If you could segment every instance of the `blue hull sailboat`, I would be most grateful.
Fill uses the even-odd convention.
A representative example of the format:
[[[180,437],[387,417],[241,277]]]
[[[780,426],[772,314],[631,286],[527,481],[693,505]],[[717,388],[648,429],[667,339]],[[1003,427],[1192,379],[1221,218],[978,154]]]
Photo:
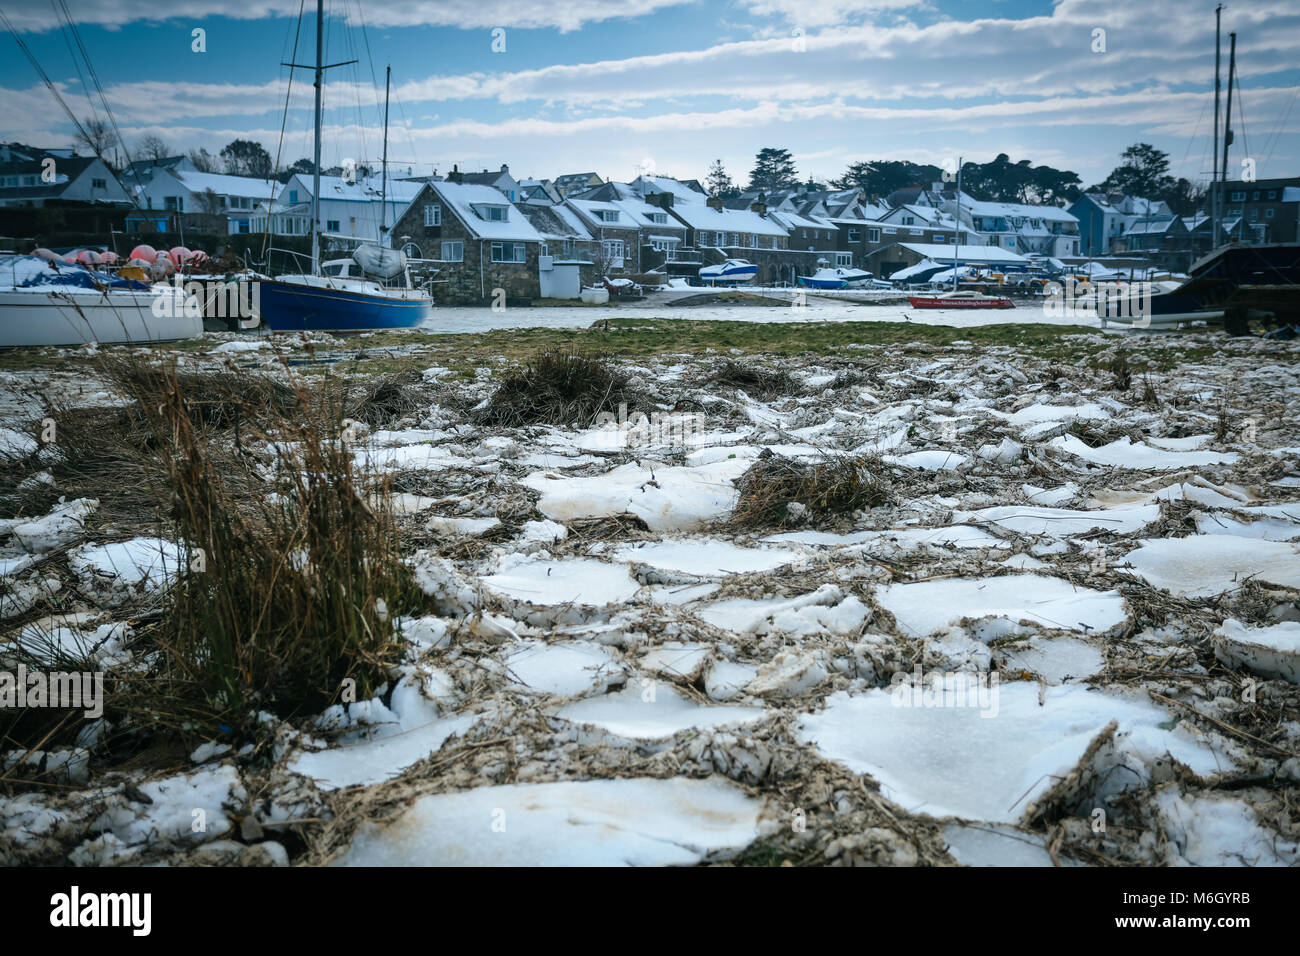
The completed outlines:
[[[273,280],[263,280],[260,290],[261,317],[264,324],[276,332],[316,331],[347,332],[416,328],[432,315],[429,296],[414,290],[386,289],[374,282],[307,276],[283,276]],[[355,285],[350,288],[341,284],[349,281]]]
[[[315,144],[311,224],[312,270],[309,274],[282,275],[260,283],[260,317],[265,326],[276,332],[352,332],[415,328],[432,316],[432,298],[427,292],[412,288],[404,253],[381,245],[363,244],[347,259],[329,261],[320,269],[319,216],[321,141],[321,88],[322,84],[323,0],[317,0],[317,54],[314,68],[315,76]],[[383,173],[384,190],[381,194],[381,209],[386,209],[386,169],[388,102],[386,83]],[[404,284],[400,286],[387,285],[400,276]],[[387,230],[381,218],[380,241]]]

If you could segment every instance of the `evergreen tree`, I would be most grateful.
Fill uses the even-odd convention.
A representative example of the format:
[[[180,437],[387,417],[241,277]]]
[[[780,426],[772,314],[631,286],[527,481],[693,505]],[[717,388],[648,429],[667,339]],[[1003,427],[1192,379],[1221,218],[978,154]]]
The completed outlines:
[[[799,179],[791,153],[787,149],[767,147],[760,150],[756,157],[755,166],[751,172],[748,189],[766,192],[775,190],[798,188]]]
[[[724,198],[730,198],[740,193],[731,178],[724,168],[721,159],[716,159],[710,167],[705,182],[709,195]]]

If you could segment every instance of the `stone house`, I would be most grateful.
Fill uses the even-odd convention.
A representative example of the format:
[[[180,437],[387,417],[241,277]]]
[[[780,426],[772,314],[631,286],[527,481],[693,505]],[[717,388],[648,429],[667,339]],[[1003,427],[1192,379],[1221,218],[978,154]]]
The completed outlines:
[[[546,240],[520,208],[510,203],[503,193],[489,186],[448,181],[426,183],[398,219],[391,233],[393,245],[424,261],[436,270],[435,299],[441,303],[468,304],[490,304],[503,289],[506,301],[531,300],[540,296],[538,260]]]

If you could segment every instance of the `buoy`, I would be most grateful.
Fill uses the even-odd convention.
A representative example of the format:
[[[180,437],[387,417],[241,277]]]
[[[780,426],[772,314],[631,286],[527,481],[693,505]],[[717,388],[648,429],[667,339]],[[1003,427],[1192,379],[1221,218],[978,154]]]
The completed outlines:
[[[151,263],[157,258],[157,251],[151,246],[146,244],[142,244],[135,247],[130,254],[130,258],[143,260]]]

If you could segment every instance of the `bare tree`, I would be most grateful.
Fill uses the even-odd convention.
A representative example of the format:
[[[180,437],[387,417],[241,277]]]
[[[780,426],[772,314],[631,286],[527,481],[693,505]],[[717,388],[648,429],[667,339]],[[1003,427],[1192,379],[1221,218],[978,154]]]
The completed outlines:
[[[113,133],[111,126],[106,122],[95,117],[84,118],[80,128],[74,136],[74,146],[87,148],[94,156],[102,159],[105,151],[112,145]]]
[[[218,159],[203,148],[189,150],[188,157],[198,172],[209,173],[216,172],[218,167]]]
[[[171,155],[171,148],[166,142],[156,135],[150,134],[141,138],[137,144],[137,159],[159,161]]]

